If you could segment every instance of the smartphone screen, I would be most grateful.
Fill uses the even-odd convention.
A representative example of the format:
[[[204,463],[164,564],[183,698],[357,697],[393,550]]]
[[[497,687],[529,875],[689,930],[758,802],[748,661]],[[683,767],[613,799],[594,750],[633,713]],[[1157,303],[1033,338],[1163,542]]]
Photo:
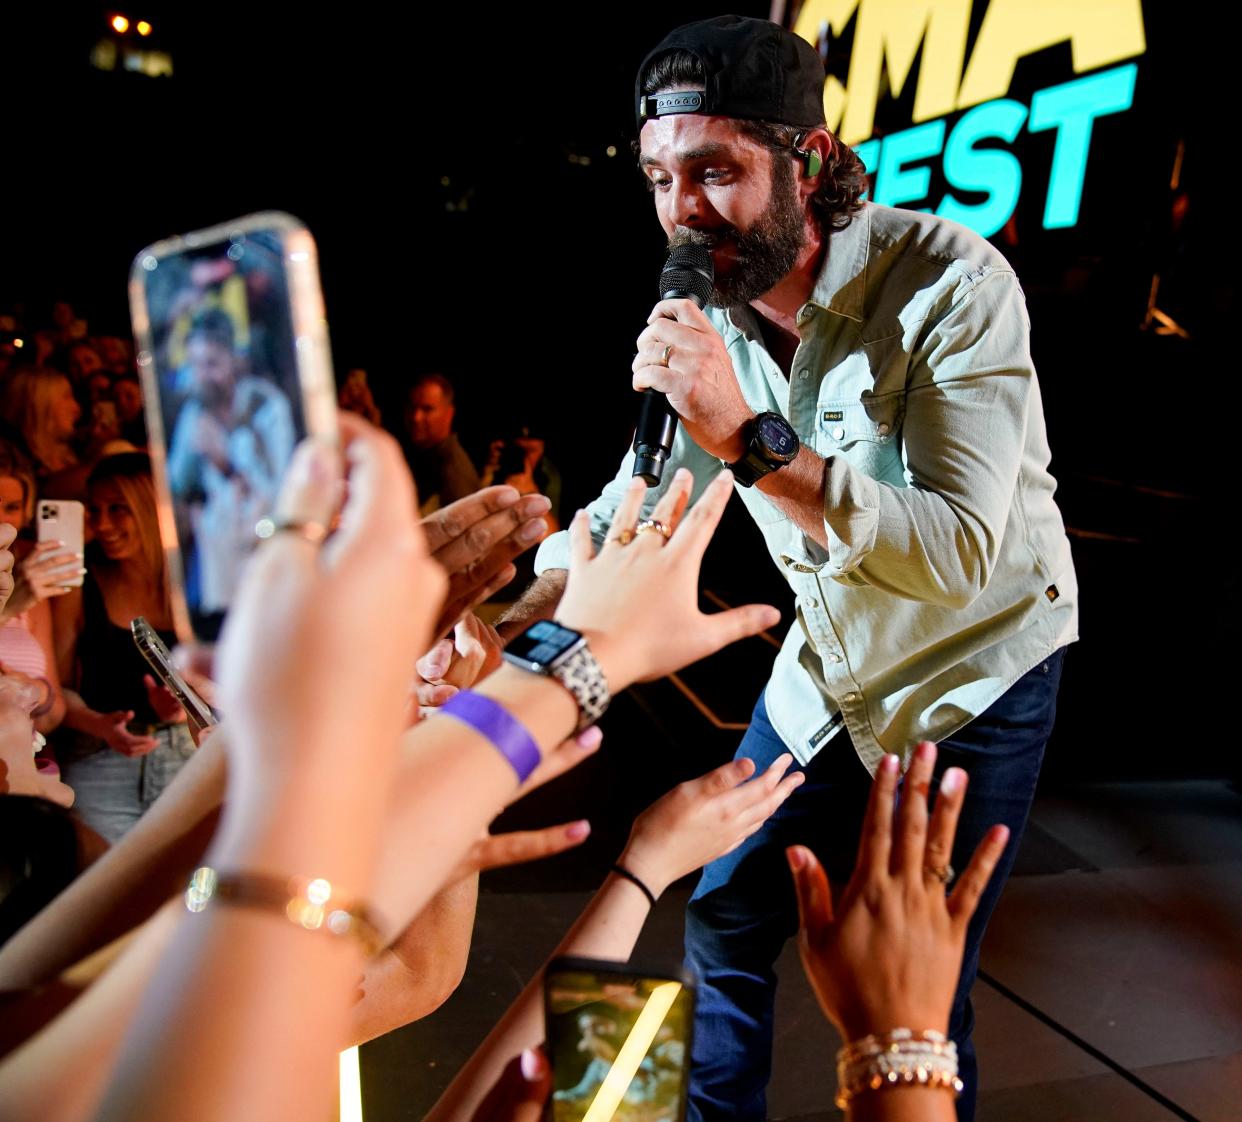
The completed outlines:
[[[255,524],[273,514],[282,478],[297,443],[309,433],[335,433],[335,398],[314,242],[306,228],[288,215],[269,212],[153,245],[138,255],[131,274],[130,297],[160,504],[161,529],[173,588],[173,611],[179,638],[209,640],[216,638],[256,539]]]
[[[544,983],[547,1051],[554,1075],[549,1117],[558,1122],[679,1122],[684,1116],[689,1066],[694,997],[692,986],[676,973],[645,972],[630,966],[577,959],[557,959],[547,970]]]

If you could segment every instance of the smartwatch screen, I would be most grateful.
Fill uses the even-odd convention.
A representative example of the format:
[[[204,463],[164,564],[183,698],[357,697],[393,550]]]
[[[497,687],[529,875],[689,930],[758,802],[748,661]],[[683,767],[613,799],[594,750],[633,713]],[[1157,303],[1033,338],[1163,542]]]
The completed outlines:
[[[799,442],[796,434],[784,419],[765,414],[759,417],[757,423],[758,430],[757,434],[762,445],[769,450],[775,457],[783,459],[797,452]]]
[[[578,643],[581,638],[580,633],[551,621],[537,622],[507,644],[504,653],[521,661],[546,666],[554,662]]]

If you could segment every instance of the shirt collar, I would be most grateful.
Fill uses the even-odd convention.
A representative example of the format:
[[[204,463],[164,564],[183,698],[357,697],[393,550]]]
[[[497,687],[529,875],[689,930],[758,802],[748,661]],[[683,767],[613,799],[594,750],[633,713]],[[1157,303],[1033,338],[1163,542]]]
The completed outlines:
[[[827,255],[808,302],[858,322],[864,319],[864,296],[866,289],[868,256],[870,247],[871,205],[866,202],[859,211],[855,212],[850,223],[845,229],[836,231],[830,237]]]

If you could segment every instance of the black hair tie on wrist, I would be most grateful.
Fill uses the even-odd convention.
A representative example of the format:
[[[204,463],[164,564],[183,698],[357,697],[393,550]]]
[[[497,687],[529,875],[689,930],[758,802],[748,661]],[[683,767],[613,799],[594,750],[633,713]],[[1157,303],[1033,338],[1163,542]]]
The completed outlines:
[[[637,886],[647,898],[653,910],[656,905],[657,899],[648,886],[637,876],[619,864],[614,864],[611,868],[611,872],[628,880]]]

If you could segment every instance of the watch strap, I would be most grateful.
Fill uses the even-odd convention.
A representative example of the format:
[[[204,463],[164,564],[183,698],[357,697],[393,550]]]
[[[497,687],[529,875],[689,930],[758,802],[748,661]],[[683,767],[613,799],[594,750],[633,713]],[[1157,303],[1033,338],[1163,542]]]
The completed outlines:
[[[580,732],[598,721],[610,704],[611,695],[605,675],[585,641],[579,647],[551,666],[550,673],[574,698],[579,708],[579,720],[576,731]]]

